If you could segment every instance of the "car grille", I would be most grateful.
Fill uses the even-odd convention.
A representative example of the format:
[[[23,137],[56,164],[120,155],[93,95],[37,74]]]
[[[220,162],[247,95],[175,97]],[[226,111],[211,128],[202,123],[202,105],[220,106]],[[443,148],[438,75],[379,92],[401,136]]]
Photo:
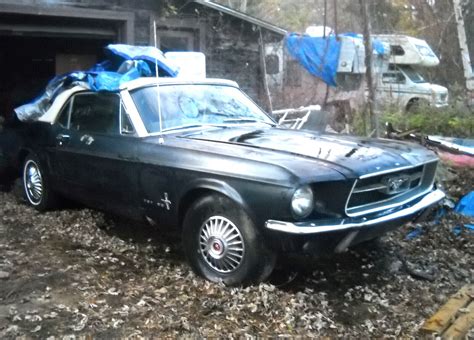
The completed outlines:
[[[422,195],[432,188],[437,162],[427,164],[392,172],[366,176],[356,181],[347,201],[346,208],[346,214],[349,216],[359,216],[365,214],[371,213],[401,205]]]

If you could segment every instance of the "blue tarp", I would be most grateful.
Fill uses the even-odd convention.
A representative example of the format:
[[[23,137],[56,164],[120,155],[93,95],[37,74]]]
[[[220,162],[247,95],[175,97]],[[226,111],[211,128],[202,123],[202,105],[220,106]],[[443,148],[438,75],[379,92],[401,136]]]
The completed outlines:
[[[331,86],[337,86],[336,79],[341,47],[341,43],[334,34],[326,37],[313,37],[306,35],[300,35],[296,33],[291,33],[286,38],[286,45],[290,55],[300,62],[301,65],[312,74],[322,80],[327,84]],[[378,54],[385,54],[385,49],[383,43],[374,39],[372,42],[374,51]],[[349,36],[358,39],[363,39],[362,34],[350,33],[345,33],[340,36]]]
[[[87,72],[87,81],[90,89],[94,91],[108,91],[113,92],[118,90],[123,83],[142,77],[148,77],[153,75],[147,63],[141,60],[134,61],[125,61],[117,72],[107,71],[93,71]]]
[[[165,76],[176,77],[179,71],[179,68],[173,64],[173,63],[166,59],[161,50],[158,49],[152,46],[134,46],[122,44],[109,44],[105,49],[110,59],[114,59],[116,57],[122,58],[122,62],[126,60],[143,60],[150,64],[148,65],[154,67],[155,63],[158,63],[159,68],[165,72],[166,72]]]
[[[58,76],[52,79],[48,84],[43,94],[38,97],[31,102],[16,108],[15,112],[19,120],[24,121],[33,121],[45,114],[58,94],[71,87],[80,85],[93,91],[109,91],[111,92],[118,91],[122,83],[141,77],[155,76],[155,63],[158,64],[159,72],[161,76],[175,77],[178,73],[179,69],[166,59],[161,51],[156,48],[148,46],[135,46],[119,44],[110,44],[105,49],[108,56],[108,60],[98,64],[86,71],[73,72]]]
[[[471,191],[470,193],[465,196],[459,201],[454,210],[459,213],[466,216],[470,217],[474,217],[474,191]]]
[[[289,52],[295,59],[299,61],[301,65],[313,75],[321,79],[330,86],[336,86],[336,76],[341,46],[341,44],[335,36],[329,36],[325,38],[303,36],[296,34],[289,34],[286,39],[286,45]]]

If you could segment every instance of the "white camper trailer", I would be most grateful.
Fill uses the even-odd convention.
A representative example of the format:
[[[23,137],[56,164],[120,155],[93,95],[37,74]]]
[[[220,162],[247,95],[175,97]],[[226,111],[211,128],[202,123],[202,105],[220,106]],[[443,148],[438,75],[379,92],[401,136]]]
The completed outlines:
[[[391,51],[390,62],[391,64],[416,65],[423,67],[433,67],[439,65],[440,62],[438,58],[426,41],[424,40],[404,35],[394,35],[386,34],[384,35],[374,35],[374,38],[389,45]]]
[[[375,35],[374,38],[390,45],[390,55],[388,69],[377,76],[377,103],[379,106],[394,105],[409,112],[423,104],[439,108],[444,107],[448,105],[448,92],[447,88],[439,85],[430,83],[424,79],[419,70],[424,67],[433,67],[439,65],[439,60],[426,41],[412,37],[403,35]]]

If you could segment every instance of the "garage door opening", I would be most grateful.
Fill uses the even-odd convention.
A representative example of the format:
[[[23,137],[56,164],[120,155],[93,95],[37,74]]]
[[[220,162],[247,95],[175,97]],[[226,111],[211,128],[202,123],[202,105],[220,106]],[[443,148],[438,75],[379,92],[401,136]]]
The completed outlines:
[[[41,37],[8,35],[0,36],[0,73],[2,77],[0,84],[0,115],[10,120],[13,116],[13,109],[32,100],[42,93],[49,80],[57,75],[72,71],[88,69],[97,62],[104,59],[103,49],[107,44],[115,42],[112,38],[108,39],[98,39],[71,37]]]

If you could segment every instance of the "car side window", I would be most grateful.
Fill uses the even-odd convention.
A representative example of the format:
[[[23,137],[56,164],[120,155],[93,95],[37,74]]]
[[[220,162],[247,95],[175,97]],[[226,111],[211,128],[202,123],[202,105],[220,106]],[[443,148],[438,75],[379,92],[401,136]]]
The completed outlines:
[[[63,128],[67,129],[69,128],[70,118],[70,112],[71,104],[72,100],[69,100],[66,105],[65,104],[58,116],[57,123],[57,124]]]
[[[129,117],[123,104],[121,104],[120,107],[120,133],[123,135],[133,136],[136,135],[135,130],[132,123],[131,122],[130,117]]]
[[[119,134],[119,116],[121,103],[120,98],[117,94],[107,93],[82,93],[74,96],[72,103],[70,119],[70,129],[78,131],[107,134]]]

